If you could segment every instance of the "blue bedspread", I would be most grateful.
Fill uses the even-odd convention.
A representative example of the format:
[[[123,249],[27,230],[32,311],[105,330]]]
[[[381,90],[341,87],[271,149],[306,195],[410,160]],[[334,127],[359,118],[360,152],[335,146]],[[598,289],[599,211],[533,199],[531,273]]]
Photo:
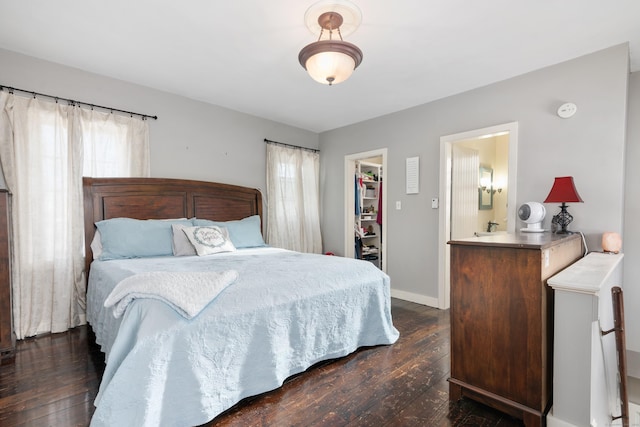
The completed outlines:
[[[96,339],[108,356],[91,426],[192,426],[205,423],[244,398],[277,388],[290,376],[303,371],[317,362],[347,355],[359,347],[394,343],[400,335],[391,322],[389,277],[369,262],[333,256],[305,254],[268,248],[204,257],[170,257],[92,262],[88,295],[88,318],[96,334]],[[228,287],[195,318],[187,320],[161,301],[150,299],[139,299],[130,304],[122,318],[116,320],[110,311],[101,306],[111,290],[121,279],[145,271],[222,271],[230,269],[238,271],[238,279]]]

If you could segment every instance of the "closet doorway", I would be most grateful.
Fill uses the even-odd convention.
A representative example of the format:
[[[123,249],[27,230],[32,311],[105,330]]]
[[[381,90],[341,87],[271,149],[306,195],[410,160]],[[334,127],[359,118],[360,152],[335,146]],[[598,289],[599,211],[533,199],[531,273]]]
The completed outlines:
[[[345,221],[345,229],[344,252],[346,258],[368,258],[383,271],[387,272],[387,183],[385,178],[388,174],[387,167],[387,148],[352,154],[345,156]],[[365,176],[362,188],[363,193],[359,194],[359,206],[356,204],[357,188],[356,190],[357,180],[361,175]],[[356,239],[357,235],[363,235],[361,241],[364,245],[364,249],[358,248]],[[378,224],[378,216],[381,212],[381,219]],[[358,206],[359,214],[355,213]]]
[[[504,124],[441,137],[440,158],[440,195],[438,279],[439,283],[438,308],[447,309],[450,305],[450,257],[448,241],[453,238],[472,237],[474,233],[486,232],[489,221],[497,223],[500,229],[495,231],[514,233],[516,229],[516,199],[518,122]],[[473,152],[480,153],[488,147],[496,153],[496,139],[506,140],[504,158],[499,167],[494,165],[495,159],[486,164],[481,153],[475,160],[464,161],[456,161],[455,152]],[[473,200],[471,204],[478,207],[471,213],[466,213],[459,206],[467,206],[469,197]],[[461,181],[467,181],[466,189],[455,184]],[[470,171],[465,165],[475,165],[476,170]],[[456,171],[454,165],[458,166]]]

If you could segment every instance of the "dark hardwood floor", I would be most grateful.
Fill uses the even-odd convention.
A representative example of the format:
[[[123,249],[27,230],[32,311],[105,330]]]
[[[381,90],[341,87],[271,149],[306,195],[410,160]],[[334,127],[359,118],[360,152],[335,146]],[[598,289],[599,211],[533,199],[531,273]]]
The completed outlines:
[[[246,399],[210,422],[206,426],[438,426],[523,426],[522,422],[466,398],[451,404],[448,399],[449,353],[449,312],[395,299],[391,303],[394,323],[402,335],[394,345],[364,348],[344,358],[318,364],[302,374],[288,379],[282,387],[274,391]],[[79,327],[65,333],[42,336],[18,342],[15,358],[0,365],[0,426],[88,426],[93,412],[93,403],[104,368],[104,357],[94,343],[87,327]]]

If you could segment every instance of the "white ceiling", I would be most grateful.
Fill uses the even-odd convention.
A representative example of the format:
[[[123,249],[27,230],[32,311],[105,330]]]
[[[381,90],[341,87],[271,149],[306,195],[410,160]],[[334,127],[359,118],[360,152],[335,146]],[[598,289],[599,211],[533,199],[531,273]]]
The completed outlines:
[[[304,13],[316,0],[183,0],[111,0],[107,1],[49,0],[0,0],[0,47],[36,57],[173,93],[317,132],[325,131],[407,108],[495,82],[628,41],[631,53],[631,71],[640,70],[640,0],[401,0],[353,0],[362,11],[362,26],[346,39],[362,48],[365,60],[348,81],[331,87],[314,82],[298,63],[298,51],[316,39],[304,25]]]

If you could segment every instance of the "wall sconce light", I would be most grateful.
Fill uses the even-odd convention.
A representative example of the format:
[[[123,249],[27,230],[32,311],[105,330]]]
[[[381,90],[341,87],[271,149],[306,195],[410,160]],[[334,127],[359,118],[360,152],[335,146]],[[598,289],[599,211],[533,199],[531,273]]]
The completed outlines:
[[[496,192],[500,193],[502,192],[502,188],[493,188],[493,184],[492,183],[491,187],[482,187],[483,191],[485,191],[489,194],[495,194]]]
[[[493,169],[486,167],[481,166],[479,170],[479,188],[482,192],[486,191],[488,195],[489,194],[501,193],[503,188],[503,181],[499,178],[495,180],[494,179]]]
[[[545,203],[562,203],[560,212],[552,218],[552,226],[560,227],[560,230],[555,231],[556,234],[572,234],[573,232],[567,230],[567,226],[573,221],[573,217],[567,211],[567,207],[566,202],[583,202],[574,185],[573,177],[568,176],[566,177],[556,177],[551,190],[544,202]]]
[[[492,182],[490,183],[482,183],[481,181],[481,185],[480,187],[482,191],[486,191],[489,194],[495,194],[496,192],[501,193],[502,191],[502,187],[496,188],[495,187],[496,184]]]
[[[305,20],[310,30],[314,33],[319,27],[320,33],[317,41],[306,46],[300,51],[298,59],[300,63],[314,80],[320,83],[331,85],[340,83],[348,79],[362,61],[364,53],[355,45],[343,40],[343,34],[347,31],[341,31],[341,27],[346,26],[349,33],[355,31],[360,23],[361,17],[360,10],[353,4],[346,0],[334,0],[332,1],[321,1],[310,7],[305,15]],[[317,24],[309,21],[317,16]],[[344,22],[346,17],[349,22]]]

